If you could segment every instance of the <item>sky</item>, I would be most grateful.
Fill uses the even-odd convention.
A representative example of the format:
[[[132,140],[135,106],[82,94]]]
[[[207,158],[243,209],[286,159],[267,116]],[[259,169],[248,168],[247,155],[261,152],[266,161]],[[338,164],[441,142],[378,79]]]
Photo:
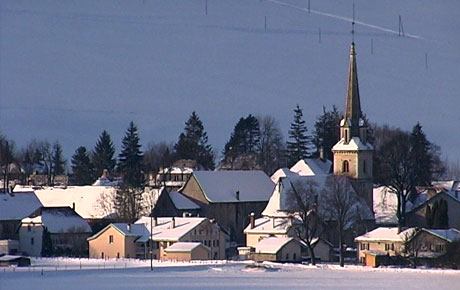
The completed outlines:
[[[351,27],[354,2],[355,8],[355,36],[361,103],[362,109],[372,123],[388,124],[408,131],[419,121],[429,139],[440,146],[445,158],[458,162],[460,139],[459,131],[460,83],[460,2],[419,0],[396,1],[334,0],[310,0],[310,14],[307,0],[262,1],[258,0],[177,0],[173,1],[133,0],[70,1],[46,0],[2,0],[0,4],[0,132],[21,148],[34,138],[62,144],[67,160],[80,145],[92,149],[103,129],[109,131],[119,154],[121,140],[131,120],[137,125],[144,150],[150,142],[176,142],[189,115],[194,111],[200,116],[215,152],[220,153],[238,119],[249,115],[271,115],[277,119],[286,137],[296,104],[303,109],[308,129],[312,131],[315,119],[321,114],[324,106],[329,109],[334,105],[344,110],[349,47],[352,40]],[[405,36],[397,36],[400,15]]]

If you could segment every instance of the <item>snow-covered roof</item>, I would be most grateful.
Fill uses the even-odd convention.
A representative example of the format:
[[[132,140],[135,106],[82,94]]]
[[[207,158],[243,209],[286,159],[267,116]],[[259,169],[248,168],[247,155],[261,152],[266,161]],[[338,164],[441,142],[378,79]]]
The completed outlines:
[[[20,220],[28,216],[41,207],[42,207],[42,204],[34,192],[24,192],[19,194],[0,194],[0,220]]]
[[[205,246],[201,243],[197,242],[177,242],[165,249],[165,252],[190,252],[194,249],[201,246],[209,250],[209,248]]]
[[[460,231],[456,229],[453,228],[449,229],[427,229],[423,228],[422,230],[432,234],[436,236],[449,242],[454,242],[452,241],[460,240]]]
[[[112,197],[115,193],[115,188],[111,187],[97,186],[71,186],[63,188],[59,187],[40,187],[38,190],[31,187],[20,186],[16,186],[14,192],[28,191],[33,190],[44,207],[53,207],[64,206],[73,207],[75,204],[75,211],[82,217],[86,219],[98,219],[113,215],[115,211],[112,204],[109,201],[109,197]]]
[[[384,241],[399,242],[403,242],[416,228],[410,228],[405,230],[398,233],[398,227],[379,227],[354,239],[357,241]]]
[[[71,208],[65,207],[58,207],[54,208],[41,208],[41,214],[35,217],[30,217],[22,219],[22,224],[41,224],[47,228],[50,233],[91,233],[92,231],[87,221],[86,221],[72,210]]]
[[[289,168],[280,168],[275,173],[274,172],[270,178],[274,184],[278,183],[280,177],[285,177],[291,172]]]
[[[345,139],[343,138],[335,145],[333,146],[332,150],[335,151],[339,151],[344,150],[344,151],[348,150],[361,151],[369,151],[373,150],[373,146],[369,143],[365,144],[361,142],[360,138],[356,137],[352,137],[348,144],[345,144]]]
[[[196,217],[175,217],[175,227],[172,226],[172,217],[165,217],[161,218],[157,218],[157,225],[153,227],[153,241],[178,241],[182,237],[205,221],[208,218]],[[150,224],[152,219],[149,217],[142,217],[134,223],[137,224],[144,224],[147,229],[148,233],[142,237],[137,240],[141,242],[147,241],[150,230]]]
[[[277,218],[263,217],[255,220],[255,226],[252,230],[249,224],[244,231],[244,233],[257,233],[278,234],[286,234],[290,229],[292,224],[289,218]]]
[[[298,191],[300,187],[313,185],[318,195],[318,205],[321,206],[327,207],[323,192],[326,188],[326,180],[333,175],[300,176],[294,173],[292,173],[281,179],[275,187],[268,203],[262,214],[263,216],[274,217],[286,217],[289,212],[294,212],[298,210],[298,207],[293,196],[293,185]],[[359,209],[359,214],[362,219],[370,220],[374,218],[372,211],[369,208],[364,200],[357,195],[352,186],[349,188],[354,192],[355,198],[357,201],[352,210]]]
[[[298,161],[295,165],[290,168],[290,171],[302,176],[320,175],[329,174],[331,170],[332,165],[331,161],[327,159],[313,158],[303,159]]]
[[[184,195],[178,192],[170,192],[169,195],[176,208],[179,209],[183,210],[188,209],[200,209],[200,206],[188,198]]]
[[[275,254],[291,241],[296,241],[294,238],[290,237],[269,237],[261,240],[255,247],[255,252],[260,253]]]
[[[107,186],[112,187],[117,186],[122,183],[122,178],[116,178],[112,179],[105,177],[99,177],[93,184],[93,186]]]
[[[159,171],[160,174],[190,174],[194,172],[193,168],[183,167],[169,167]]]
[[[268,201],[273,190],[274,185],[270,178],[262,171],[254,170],[252,171],[198,171],[193,173],[193,175],[196,179],[204,193],[207,199],[211,202],[236,202],[259,201]],[[239,192],[239,199],[237,199],[237,192]]]
[[[121,232],[124,236],[138,237],[141,236],[148,235],[149,232],[146,227],[145,224],[122,223],[113,223],[111,225]]]

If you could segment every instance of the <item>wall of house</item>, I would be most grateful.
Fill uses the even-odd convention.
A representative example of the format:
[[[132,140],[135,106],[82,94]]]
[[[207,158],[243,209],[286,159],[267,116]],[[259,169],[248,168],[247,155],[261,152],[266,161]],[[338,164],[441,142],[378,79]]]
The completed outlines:
[[[19,243],[20,251],[26,255],[33,256],[41,256],[42,247],[43,241],[43,232],[44,230],[42,224],[22,224],[19,230]]]
[[[403,243],[401,240],[400,242],[394,241],[370,241],[368,242],[358,242],[358,258],[360,262],[363,262],[365,255],[364,256],[364,251],[376,251],[384,253],[388,253],[391,256],[399,255],[402,252],[403,248]]]
[[[420,231],[410,242],[410,246],[411,244],[412,248],[417,249],[421,252],[433,252],[442,254],[446,252],[446,246],[448,243],[447,241],[436,236],[428,233],[424,231]]]
[[[270,261],[274,261],[272,262],[278,261],[277,255],[275,254],[257,253],[251,253],[249,257],[252,260],[257,262]]]
[[[183,188],[181,192],[185,195],[193,199],[205,204],[208,204],[209,202],[204,195],[195,177],[192,174],[192,176],[186,184],[184,188]]]
[[[430,199],[430,200],[425,206],[421,208],[417,211],[409,214],[407,218],[409,226],[425,227],[426,225],[425,221],[426,205],[434,206],[432,205],[441,199],[447,200],[448,208],[449,228],[455,228],[460,230],[460,202],[456,200],[452,197],[448,196],[445,194],[439,194]]]
[[[331,247],[321,240],[320,239],[314,248],[314,252],[315,256],[317,259],[321,259],[322,262],[328,262],[332,260],[331,257]]]
[[[119,231],[112,227],[110,227],[99,236],[95,239],[89,241],[89,258],[126,258],[128,253],[131,258],[135,257],[135,249],[134,245],[132,245],[134,249],[130,252],[127,253],[126,250],[131,250],[130,246],[125,246],[125,236],[120,233]],[[110,242],[110,236],[113,236],[113,243]],[[131,240],[127,240],[127,242],[132,242]]]
[[[202,246],[200,246],[195,248],[190,252],[173,252],[165,253],[164,259],[167,260],[185,261],[196,260],[207,260],[211,259],[211,254],[209,250]]]
[[[301,259],[301,250],[300,245],[297,241],[293,240],[291,240],[291,241],[281,248],[281,250],[277,253],[278,261],[300,261]]]

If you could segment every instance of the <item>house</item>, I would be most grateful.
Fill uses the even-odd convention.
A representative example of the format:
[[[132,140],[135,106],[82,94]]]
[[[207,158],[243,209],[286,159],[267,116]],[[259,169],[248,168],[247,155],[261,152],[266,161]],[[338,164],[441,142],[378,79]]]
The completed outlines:
[[[43,207],[26,218],[22,219],[19,234],[20,250],[25,254],[32,256],[53,255],[86,256],[88,249],[86,239],[91,235],[92,231],[90,225],[70,207]]]
[[[179,192],[167,192],[166,188],[162,188],[159,196],[155,204],[152,214],[153,216],[160,217],[174,216],[178,217],[183,216],[196,216],[199,214],[201,207],[183,194]]]
[[[31,261],[30,258],[22,256],[12,255],[6,255],[0,257],[0,267],[16,266],[19,267],[26,267],[31,265]]]
[[[18,232],[17,231],[20,226],[22,219],[30,215],[42,206],[42,204],[34,192],[28,191],[20,194],[12,193],[0,193],[0,240],[19,240]]]
[[[222,259],[226,258],[226,246],[228,242],[228,235],[221,230],[220,226],[213,221],[206,218],[194,217],[167,217],[157,218],[143,217],[133,224],[119,223],[111,224],[106,227],[94,235],[88,238],[89,246],[89,256],[93,258],[138,258],[145,259],[150,258],[149,252],[152,248],[152,258],[157,259],[166,259],[167,255],[164,250],[178,242],[198,242],[209,248],[210,254],[210,259]],[[154,233],[150,236],[151,228]]]
[[[404,241],[408,239],[412,234],[415,228],[410,228],[403,231],[399,231],[398,227],[379,227],[354,239],[357,244],[357,253],[358,259],[361,263],[365,263],[365,256],[366,252],[373,252],[375,256],[377,254],[381,254],[391,256],[395,256],[399,255],[403,252],[404,246]]]
[[[205,246],[199,242],[177,242],[170,246],[164,250],[164,259],[167,260],[183,261],[200,260],[211,260],[211,251],[209,247]]]
[[[460,199],[455,197],[456,195],[455,190],[448,190],[439,186],[435,186],[431,187],[417,187],[416,193],[412,195],[406,205],[406,225],[413,227],[427,227],[425,216],[428,205],[431,209],[436,202],[445,201],[447,204],[448,222],[448,226],[452,228],[460,229]],[[397,196],[391,189],[383,186],[374,188],[373,193],[375,218],[377,226],[387,226],[385,227],[397,226],[398,220],[396,215],[397,203]],[[440,184],[440,182],[436,182],[435,184]]]
[[[16,254],[20,252],[19,247],[19,241],[17,240],[13,240],[8,239],[4,240],[0,240],[0,256],[3,255],[7,254],[12,255]]]
[[[176,191],[186,184],[186,182],[194,171],[193,168],[185,167],[171,167],[167,168],[164,168],[159,171],[154,184],[156,186],[166,187],[169,191]]]
[[[297,240],[293,238],[289,237],[269,237],[263,239],[255,245],[255,251],[250,254],[251,259],[257,262],[265,261],[282,262],[297,262],[301,260],[301,243]]]
[[[215,220],[226,231],[230,233],[230,238],[238,244],[244,244],[244,238],[243,231],[245,227],[249,222],[249,213],[254,212],[256,217],[258,217],[267,204],[274,186],[273,182],[270,179],[263,171],[254,170],[252,171],[196,171],[191,176],[180,192],[197,204],[201,206],[199,214]]]
[[[355,240],[358,246],[358,259],[362,264],[375,266],[383,261],[377,261],[379,256],[405,256],[412,255],[418,258],[436,258],[446,254],[446,245],[455,241],[460,240],[460,232],[456,229],[443,229],[409,228],[400,232],[397,227],[381,227],[356,238]]]
[[[291,173],[294,173],[301,176],[305,176],[324,175],[330,174],[332,169],[332,163],[330,160],[321,158],[308,158],[300,160],[290,168],[281,168],[276,171],[272,174],[271,179],[275,184],[278,183],[279,179],[285,177]]]

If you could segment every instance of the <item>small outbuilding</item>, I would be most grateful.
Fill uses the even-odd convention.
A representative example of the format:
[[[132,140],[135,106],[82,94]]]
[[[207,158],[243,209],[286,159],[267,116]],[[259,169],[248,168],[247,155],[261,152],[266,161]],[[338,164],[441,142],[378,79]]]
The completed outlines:
[[[164,259],[169,260],[183,261],[200,260],[206,260],[211,259],[211,249],[198,242],[177,242],[164,250],[165,256],[164,254]]]
[[[255,252],[250,254],[251,259],[257,262],[267,261],[280,262],[297,262],[301,260],[301,243],[297,240],[293,238],[289,237],[269,237],[263,239],[257,244],[255,248]]]
[[[9,255],[5,255],[5,256],[0,257],[0,267],[16,266],[21,267],[26,267],[31,265],[31,263],[30,258],[22,256]]]

